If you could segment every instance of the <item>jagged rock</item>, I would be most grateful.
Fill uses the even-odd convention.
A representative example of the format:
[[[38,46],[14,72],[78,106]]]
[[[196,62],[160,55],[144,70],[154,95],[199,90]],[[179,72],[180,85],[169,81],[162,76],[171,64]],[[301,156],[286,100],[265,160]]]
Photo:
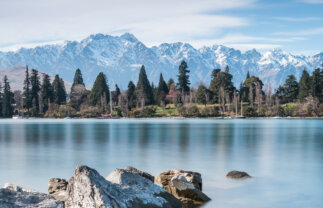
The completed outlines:
[[[55,198],[56,199],[64,202],[67,198],[67,193],[66,191],[68,183],[65,179],[53,178],[49,180],[48,186],[48,190],[49,194]]]
[[[132,170],[137,170],[135,171],[131,171],[130,172],[128,168],[126,169],[115,169],[106,179],[111,182],[114,183],[118,184],[123,188],[131,187],[133,189],[138,193],[146,194],[150,198],[154,197],[163,204],[162,207],[179,208],[181,208],[183,205],[180,200],[179,200],[162,188],[155,184],[149,179],[136,173],[139,170],[132,168]],[[140,174],[143,171],[139,171]]]
[[[238,179],[249,178],[251,177],[248,173],[240,171],[231,171],[225,176],[232,179]]]
[[[116,183],[112,183],[104,178],[95,170],[86,166],[80,166],[76,168],[75,173],[68,182],[67,191],[68,197],[65,203],[65,207],[68,208],[76,207],[81,208],[95,207],[96,208],[171,208],[171,206],[168,206],[167,202],[164,198],[156,197],[151,194],[145,193],[137,190],[135,185],[133,188],[129,183],[129,186],[122,186]]]
[[[64,208],[64,207],[63,203],[53,198],[52,196],[29,189],[18,186],[11,184],[6,184],[4,188],[0,189],[0,207],[3,208],[22,208],[27,207],[48,208]]]
[[[124,169],[134,173],[146,178],[153,182],[154,182],[154,176],[150,175],[149,173],[142,171],[130,166],[129,166]]]
[[[158,176],[155,177],[155,183],[159,185],[169,192],[174,196],[180,200],[181,200],[185,208],[195,207],[204,203],[210,200],[210,198],[202,192],[202,181],[201,174],[195,172],[179,170],[170,170],[162,173]]]
[[[184,176],[188,182],[192,184],[195,188],[201,191],[202,191],[202,181],[201,174],[197,172],[186,171],[182,170],[169,170],[164,172],[163,172],[158,176],[155,177],[155,183],[160,185],[164,188],[168,186],[166,185],[169,185],[171,179],[175,176]]]

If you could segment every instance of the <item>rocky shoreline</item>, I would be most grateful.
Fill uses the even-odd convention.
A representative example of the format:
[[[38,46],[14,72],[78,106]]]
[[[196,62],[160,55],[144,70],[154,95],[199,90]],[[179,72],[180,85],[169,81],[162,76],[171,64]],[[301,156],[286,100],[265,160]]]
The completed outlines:
[[[50,179],[48,185],[48,194],[38,192],[11,184],[6,184],[4,188],[0,189],[0,207],[5,208],[31,207],[48,208],[130,208],[193,208],[203,204],[211,200],[207,195],[202,192],[202,178],[200,173],[190,171],[176,170],[168,170],[155,177],[147,173],[132,167],[128,167],[124,169],[115,169],[105,178],[99,174],[96,170],[86,166],[78,166],[75,171],[74,175],[68,180],[56,178]]]

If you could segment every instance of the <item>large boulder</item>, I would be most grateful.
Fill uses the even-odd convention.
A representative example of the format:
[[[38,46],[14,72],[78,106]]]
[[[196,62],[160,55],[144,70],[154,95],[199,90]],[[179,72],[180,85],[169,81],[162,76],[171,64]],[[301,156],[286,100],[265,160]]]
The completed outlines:
[[[162,207],[179,208],[181,208],[183,205],[180,200],[176,198],[171,194],[159,186],[158,186],[151,181],[151,180],[146,177],[142,176],[141,171],[137,175],[138,170],[134,171],[133,172],[128,170],[129,169],[116,169],[105,179],[113,183],[118,184],[120,185],[122,189],[126,189],[130,187],[135,190],[136,193],[140,193],[149,196],[149,198],[154,198],[154,200],[158,201],[158,203],[162,204]]]
[[[108,181],[104,178],[95,170],[86,166],[80,166],[76,168],[75,173],[68,182],[67,191],[68,198],[65,202],[65,207],[68,208],[76,207],[81,208],[95,207],[100,208],[171,208],[171,205],[163,198],[154,196],[153,194],[147,193],[140,191],[138,187],[130,184],[124,186],[117,183],[113,183]]]
[[[139,175],[145,178],[146,178],[151,181],[154,182],[154,176],[153,176],[146,172],[142,171],[130,166],[129,166],[124,169]]]
[[[67,195],[67,191],[66,193],[68,183],[65,179],[53,178],[49,180],[48,187],[48,193],[56,199],[64,202],[65,201],[66,201],[68,196]]]
[[[180,200],[181,200],[185,208],[189,208],[198,206],[207,202],[210,201],[210,198],[202,192],[202,181],[201,174],[195,172],[179,170],[170,170],[162,173],[158,176],[155,177],[155,183],[163,188],[169,192],[174,196]]]
[[[252,177],[248,174],[248,173],[240,171],[237,171],[233,170],[235,171],[231,171],[225,176],[232,179],[243,179]]]
[[[52,196],[29,189],[18,186],[11,184],[6,184],[4,188],[0,189],[0,207],[3,208],[20,208],[27,207],[48,208],[64,208],[64,207],[63,203],[53,198]]]

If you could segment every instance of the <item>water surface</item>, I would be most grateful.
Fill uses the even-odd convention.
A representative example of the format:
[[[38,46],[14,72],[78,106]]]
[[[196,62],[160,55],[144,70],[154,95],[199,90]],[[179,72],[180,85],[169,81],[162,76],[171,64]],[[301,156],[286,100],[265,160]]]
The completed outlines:
[[[265,208],[299,208],[307,207],[316,208],[323,208],[323,120],[276,120],[272,119],[254,120],[166,119],[145,119],[141,120],[122,119],[118,120],[0,120],[0,183],[2,187],[6,181],[41,191],[46,192],[48,180],[52,177],[70,178],[73,174],[75,167],[81,164],[85,164],[98,170],[101,175],[106,176],[115,168],[122,168],[130,165],[156,175],[163,171],[170,169],[180,169],[196,171],[201,173],[203,178],[203,191],[210,196],[213,200],[204,207],[211,208],[217,207],[226,208],[232,207]],[[243,170],[254,176],[254,178],[241,181],[226,179],[225,174],[232,170]]]

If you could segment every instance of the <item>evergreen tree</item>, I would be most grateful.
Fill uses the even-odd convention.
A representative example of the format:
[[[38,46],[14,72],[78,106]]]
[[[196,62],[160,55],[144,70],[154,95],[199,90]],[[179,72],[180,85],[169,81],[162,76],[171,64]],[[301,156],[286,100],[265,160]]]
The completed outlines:
[[[167,83],[167,88],[170,89],[170,86],[175,83],[173,79],[171,78],[170,78]]]
[[[25,77],[23,91],[23,105],[24,105],[23,107],[27,109],[29,112],[29,110],[32,106],[31,89],[30,79],[28,66],[26,66]]]
[[[314,97],[321,98],[320,100],[322,100],[323,88],[323,69],[319,69],[314,70],[311,77],[311,88],[312,94]]]
[[[81,85],[85,86],[85,83],[84,85],[82,74],[80,69],[77,69],[74,76],[72,87],[72,89],[74,85]]]
[[[52,84],[53,90],[53,95],[55,104],[59,105],[66,104],[66,91],[65,87],[64,82],[59,76],[60,75],[55,75],[55,76],[54,80]]]
[[[116,83],[115,87],[115,91],[111,93],[112,95],[112,99],[114,104],[117,105],[119,100],[119,96],[121,93],[120,89]]]
[[[248,70],[247,74],[246,79],[250,78],[250,72]]]
[[[188,73],[191,71],[187,70],[188,67],[186,62],[184,61],[182,61],[179,67],[178,84],[177,83],[179,91],[183,92],[184,93],[188,93],[190,90],[189,84],[190,85],[189,77]]]
[[[230,73],[226,72],[219,71],[219,69],[215,69],[212,73],[212,79],[209,88],[209,90],[211,93],[212,102],[214,103],[218,102],[219,96],[219,91],[222,86],[224,90],[225,95],[226,94],[229,95],[230,99],[233,95],[233,92],[235,88],[232,81],[232,76]]]
[[[299,88],[298,84],[294,75],[289,75],[286,80],[284,86],[285,90],[284,101],[287,102],[292,102],[296,100],[298,94]]]
[[[166,83],[163,78],[162,73],[160,73],[160,75],[158,87],[156,91],[155,98],[157,104],[159,105],[160,103],[165,101],[166,97],[166,96],[168,93],[168,88]]]
[[[263,86],[263,82],[261,81],[259,77],[253,76],[247,75],[247,77],[249,76],[249,78],[248,78],[244,81],[242,89],[240,89],[240,94],[242,97],[242,99],[243,101],[251,103],[255,98],[257,94],[256,92],[257,86],[257,85],[261,85],[257,87],[259,87],[262,91]],[[254,91],[250,92],[250,90],[251,89]]]
[[[54,95],[53,88],[51,84],[49,75],[45,74],[43,74],[43,78],[41,88],[41,96],[43,107],[43,112],[46,112],[48,109],[49,103],[47,102],[53,102],[54,100]]]
[[[103,72],[100,72],[96,78],[93,87],[91,91],[90,98],[90,104],[93,106],[102,104],[101,103],[101,98],[103,97],[105,98],[107,103],[110,102],[109,87],[107,83],[106,77]]]
[[[298,99],[302,100],[302,101],[311,94],[311,80],[310,76],[306,70],[304,68],[299,84],[299,88]]]
[[[39,110],[39,98],[40,86],[40,82],[39,78],[38,71],[34,69],[32,69],[31,78],[30,76],[31,92],[31,98],[32,104],[34,109],[33,114],[35,117],[38,114]]]
[[[196,93],[196,99],[199,104],[205,104],[203,105],[207,104],[208,90],[205,86],[201,84],[200,86],[199,84],[199,86]]]
[[[216,68],[218,69],[213,69],[211,76],[212,79],[216,78],[217,74],[222,71],[220,70],[222,69],[220,69]]]
[[[135,107],[135,89],[136,87],[132,81],[130,81],[128,85],[127,94],[128,104],[128,108],[130,109]]]
[[[227,73],[230,73],[229,66],[227,65],[225,69],[226,74]]]
[[[8,118],[12,117],[13,113],[13,105],[12,107],[13,101],[13,94],[10,89],[10,85],[8,81],[7,77],[5,74],[3,82],[4,84],[3,90],[2,103],[2,116],[6,118]]]
[[[2,89],[2,84],[0,80],[0,117],[2,117],[2,111],[3,99],[3,95],[2,91],[3,87]]]
[[[142,65],[139,75],[138,83],[137,84],[135,93],[136,93],[137,102],[141,102],[144,101],[144,103],[148,105],[153,104],[153,94],[152,89],[146,74],[145,67],[143,66]]]

